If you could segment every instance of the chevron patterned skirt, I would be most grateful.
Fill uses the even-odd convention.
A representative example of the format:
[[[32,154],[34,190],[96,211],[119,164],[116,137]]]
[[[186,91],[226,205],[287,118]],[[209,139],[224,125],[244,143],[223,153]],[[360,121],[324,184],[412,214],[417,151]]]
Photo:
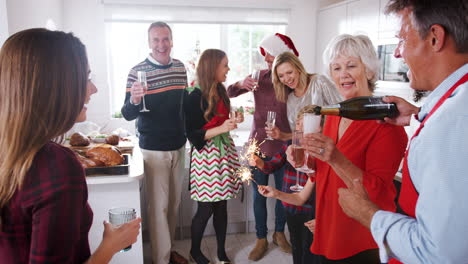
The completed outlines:
[[[235,171],[239,166],[238,156],[232,138],[229,136],[230,143],[223,146],[225,150],[224,156],[222,156],[218,147],[216,147],[212,140],[208,140],[203,149],[199,151],[193,148],[191,157],[190,176],[190,189],[191,199],[203,202],[213,202],[231,199],[236,196],[240,189],[241,183],[234,174]]]

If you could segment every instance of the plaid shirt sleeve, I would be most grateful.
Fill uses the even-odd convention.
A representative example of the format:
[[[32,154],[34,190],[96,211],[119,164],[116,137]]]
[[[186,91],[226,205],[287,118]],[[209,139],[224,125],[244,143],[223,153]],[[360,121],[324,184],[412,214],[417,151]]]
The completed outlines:
[[[267,174],[269,174],[279,169],[284,166],[285,163],[287,162],[286,157],[286,150],[288,145],[285,143],[277,153],[269,160],[268,161],[264,160],[264,166],[262,170],[261,168],[261,171]]]
[[[29,189],[23,196],[23,205],[32,214],[31,240],[29,254],[29,263],[83,263],[90,255],[89,245],[87,237],[92,220],[92,214],[87,201],[87,188],[83,169],[72,153],[67,150],[56,149],[46,154],[36,157],[36,165],[32,170],[34,179]]]

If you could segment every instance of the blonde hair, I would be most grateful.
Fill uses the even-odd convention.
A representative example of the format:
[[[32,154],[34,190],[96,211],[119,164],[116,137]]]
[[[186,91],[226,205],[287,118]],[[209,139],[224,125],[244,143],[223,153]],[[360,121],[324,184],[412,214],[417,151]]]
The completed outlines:
[[[315,105],[308,105],[300,109],[298,113],[297,112],[296,120],[298,120],[302,118],[303,118],[304,114],[307,113],[314,113],[314,108],[317,106]]]
[[[379,66],[379,61],[374,47],[370,39],[364,35],[356,35],[342,34],[331,40],[327,46],[323,54],[323,60],[326,67],[328,76],[331,77],[331,62],[339,56],[352,56],[360,59],[364,65],[366,70],[366,77],[368,81],[369,91],[374,92],[378,78]]]
[[[69,33],[36,28],[22,31],[15,34],[8,38],[0,51],[0,147],[2,151],[0,155],[0,208],[4,207],[10,200],[16,191],[22,187],[25,177],[33,162],[36,153],[47,143],[58,138],[71,128],[82,110],[86,96],[88,68],[88,63],[85,48],[78,38]]]
[[[204,113],[204,117],[207,122],[216,115],[220,115],[217,113],[216,106],[217,102],[221,99],[224,103],[228,110],[230,107],[230,101],[225,88],[223,84],[216,81],[216,75],[218,67],[223,59],[226,57],[226,53],[224,51],[217,49],[206,49],[201,55],[199,59],[196,71],[197,77],[197,81],[201,89],[203,98],[208,102],[208,106]]]
[[[292,89],[285,85],[281,82],[277,72],[277,68],[284,63],[290,63],[292,67],[294,67],[299,73],[299,80],[298,87],[307,87],[314,74],[308,74],[305,69],[303,65],[297,56],[290,52],[284,52],[275,57],[273,64],[272,71],[272,80],[277,100],[281,102],[286,102],[288,96]]]

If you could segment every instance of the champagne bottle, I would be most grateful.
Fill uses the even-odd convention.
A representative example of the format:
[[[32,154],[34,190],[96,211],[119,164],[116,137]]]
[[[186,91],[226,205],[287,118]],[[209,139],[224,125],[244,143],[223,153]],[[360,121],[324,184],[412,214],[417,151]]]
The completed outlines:
[[[382,101],[383,97],[367,96],[362,96],[349,99],[334,105],[324,106],[323,107],[317,106],[314,109],[314,113],[317,115],[333,115],[340,116],[355,120],[383,120],[385,116],[391,118],[396,117],[399,113],[397,108],[394,103],[386,103]]]

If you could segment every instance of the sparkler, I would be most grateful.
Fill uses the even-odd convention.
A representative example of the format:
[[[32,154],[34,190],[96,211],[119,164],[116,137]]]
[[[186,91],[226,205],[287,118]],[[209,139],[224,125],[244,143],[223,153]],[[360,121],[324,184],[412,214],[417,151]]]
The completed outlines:
[[[265,157],[265,156],[261,151],[259,146],[265,142],[266,141],[262,141],[260,144],[255,138],[251,138],[245,145],[245,146],[239,155],[239,160],[241,164],[241,166],[236,170],[235,174],[238,178],[240,180],[243,182],[247,182],[247,184],[249,184],[251,180],[252,181],[258,185],[258,183],[252,178],[252,174],[250,169],[248,167],[248,162],[251,158],[252,160],[255,154],[256,155],[261,157]]]
[[[245,166],[241,166],[236,172],[236,176],[239,177],[237,178],[243,182],[247,182],[248,186],[251,180],[252,181],[258,185],[258,183],[252,178],[252,174],[249,168]]]

